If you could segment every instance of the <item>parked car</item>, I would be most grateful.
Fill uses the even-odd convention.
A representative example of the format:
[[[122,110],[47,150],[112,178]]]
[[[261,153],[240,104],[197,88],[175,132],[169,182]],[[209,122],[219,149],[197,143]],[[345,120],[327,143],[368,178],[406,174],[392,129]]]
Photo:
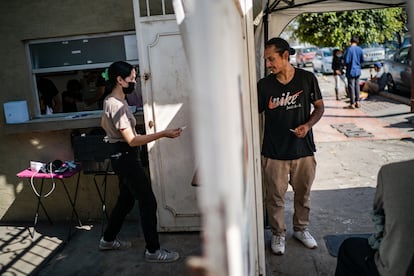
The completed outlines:
[[[411,45],[407,45],[399,49],[391,58],[384,61],[384,71],[387,75],[387,83],[388,91],[392,93],[396,93],[401,94],[405,96],[409,96],[410,92],[411,82]]]
[[[411,36],[411,34],[405,34],[403,40],[401,47],[406,47],[404,46],[412,45]]]
[[[361,45],[362,51],[363,49],[364,58],[364,62],[361,67],[368,67],[372,65],[377,62],[383,62],[385,59],[385,48],[377,44],[372,44],[370,45]]]
[[[291,65],[292,64],[293,66],[297,66],[296,55],[297,54],[292,54],[294,55],[290,55],[289,60]]]
[[[321,48],[316,51],[314,58],[312,62],[313,66],[313,71],[316,72],[320,72],[323,74],[329,74],[333,73],[332,67],[333,49],[331,48]]]
[[[296,60],[298,67],[304,67],[308,65],[312,65],[312,62],[316,52],[318,48],[316,47],[307,47],[303,48],[300,48],[296,49]]]

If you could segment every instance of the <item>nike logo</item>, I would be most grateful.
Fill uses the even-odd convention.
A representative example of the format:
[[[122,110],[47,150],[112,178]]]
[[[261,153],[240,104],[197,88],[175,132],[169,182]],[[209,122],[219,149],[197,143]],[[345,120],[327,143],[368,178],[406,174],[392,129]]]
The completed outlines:
[[[303,90],[301,90],[292,95],[291,96],[289,91],[287,94],[283,93],[281,97],[270,97],[268,105],[268,108],[272,110],[280,106],[283,106],[292,105],[296,104],[296,100],[301,93],[303,93]]]

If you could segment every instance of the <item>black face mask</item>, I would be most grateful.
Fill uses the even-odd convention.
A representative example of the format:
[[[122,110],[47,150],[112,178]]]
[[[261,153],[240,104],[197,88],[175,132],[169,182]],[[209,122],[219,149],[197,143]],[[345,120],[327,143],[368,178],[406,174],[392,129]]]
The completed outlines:
[[[128,82],[128,87],[124,88],[124,86],[122,89],[125,95],[126,94],[131,94],[135,89],[135,83],[133,82]]]

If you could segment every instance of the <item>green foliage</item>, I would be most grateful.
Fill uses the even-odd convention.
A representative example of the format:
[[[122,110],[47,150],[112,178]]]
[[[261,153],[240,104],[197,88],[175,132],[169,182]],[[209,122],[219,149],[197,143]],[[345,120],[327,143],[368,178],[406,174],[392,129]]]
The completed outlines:
[[[293,34],[301,41],[309,43],[321,47],[336,47],[343,48],[347,46],[352,36],[357,34],[360,38],[360,44],[383,43],[388,40],[392,40],[404,32],[407,21],[407,16],[404,8],[388,8],[382,9],[334,12],[322,13],[310,13],[301,15],[297,20],[298,27]]]

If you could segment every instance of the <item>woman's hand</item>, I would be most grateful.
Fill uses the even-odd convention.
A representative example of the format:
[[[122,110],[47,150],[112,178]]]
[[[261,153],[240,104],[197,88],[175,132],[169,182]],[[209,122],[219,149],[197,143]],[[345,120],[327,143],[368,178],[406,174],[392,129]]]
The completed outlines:
[[[124,139],[131,147],[134,147],[143,145],[159,139],[164,137],[167,138],[175,138],[181,135],[182,130],[181,128],[169,129],[155,133],[151,134],[139,135],[135,135],[135,134],[130,127],[125,129],[121,129],[121,132]]]
[[[182,128],[176,128],[174,129],[168,129],[163,131],[163,136],[169,138],[175,138],[180,136],[182,131]]]

